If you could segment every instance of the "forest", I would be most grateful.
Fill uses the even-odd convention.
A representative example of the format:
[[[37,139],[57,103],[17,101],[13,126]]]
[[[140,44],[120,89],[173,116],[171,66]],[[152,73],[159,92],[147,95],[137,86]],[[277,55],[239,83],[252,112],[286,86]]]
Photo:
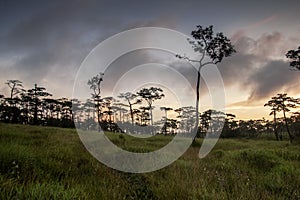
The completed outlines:
[[[124,132],[134,124],[136,130],[137,127],[150,126],[155,130],[155,134],[173,135],[178,133],[181,134],[188,134],[188,131],[192,129],[195,122],[195,107],[190,106],[181,108],[159,107],[165,114],[159,121],[151,122],[151,103],[146,106],[142,106],[142,101],[154,101],[165,97],[162,89],[153,87],[148,88],[144,88],[136,94],[129,92],[120,94],[118,100],[111,97],[98,98],[95,102],[90,98],[84,102],[77,99],[60,98],[58,99],[51,98],[52,94],[46,90],[46,88],[35,85],[32,89],[24,89],[21,81],[17,80],[9,80],[5,83],[10,90],[10,97],[1,96],[0,107],[0,120],[6,123],[48,126],[53,126],[67,128],[75,128],[74,120],[81,129],[90,130],[97,130],[97,125],[96,121],[99,116],[99,124],[104,131],[119,132]],[[199,124],[197,133],[197,137],[202,137],[215,131],[209,129],[211,123],[215,123],[223,121],[224,125],[222,132],[221,137],[225,138],[234,137],[241,137],[254,138],[265,134],[270,135],[274,135],[274,139],[281,140],[284,138],[292,140],[295,137],[300,136],[300,112],[290,112],[290,108],[296,108],[299,104],[299,99],[287,96],[287,94],[279,94],[264,104],[270,108],[273,120],[262,119],[252,120],[238,120],[234,114],[222,112],[210,109],[199,114]],[[174,112],[177,114],[176,118],[168,118],[168,112]],[[284,117],[277,117],[280,113],[284,113]],[[99,79],[100,75],[93,78]]]

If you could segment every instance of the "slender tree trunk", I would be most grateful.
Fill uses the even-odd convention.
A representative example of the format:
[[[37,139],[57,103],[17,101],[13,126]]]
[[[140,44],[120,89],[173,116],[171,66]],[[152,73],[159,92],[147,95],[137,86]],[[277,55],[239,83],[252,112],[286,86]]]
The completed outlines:
[[[148,106],[150,107],[150,114],[151,122],[151,126],[153,126],[153,118],[152,109],[152,105]]]
[[[197,135],[199,122],[199,104],[200,96],[199,92],[200,84],[200,80],[201,76],[200,71],[200,66],[198,70],[198,71],[196,90],[196,107],[195,105],[196,109],[196,121],[195,128],[196,134],[194,138],[193,139],[193,144],[195,141],[195,139]]]
[[[38,113],[37,109],[38,111],[37,106],[37,99],[35,100],[34,111],[34,125],[35,125],[39,124],[37,122],[37,111]]]
[[[29,121],[29,106],[30,105],[26,104],[26,124],[27,124],[31,123]]]
[[[38,105],[37,90],[37,84],[35,84],[35,91],[34,95],[35,99],[34,112],[34,125],[37,125],[38,123],[38,115],[37,117],[38,113]]]
[[[132,105],[128,99],[128,102],[130,110],[131,124],[131,128],[130,132],[133,133],[134,133],[134,116],[132,108]]]
[[[287,121],[286,115],[283,107],[283,112],[284,116],[285,124],[289,137],[290,141],[291,144],[293,139],[293,138],[290,132]]]
[[[13,93],[15,88],[15,85],[13,85],[11,89],[10,98],[12,102],[13,97]]]
[[[153,121],[153,117],[152,108],[152,104],[153,103],[149,104],[150,114],[151,121],[149,122],[151,122],[151,126],[150,131],[151,129],[151,134],[154,135]]]
[[[101,130],[101,112],[99,103],[98,101],[96,107],[97,105],[97,114],[98,128],[99,133]]]
[[[276,138],[277,141],[279,141],[279,138],[277,130],[277,122],[276,117],[276,113],[274,110],[274,131]]]
[[[129,106],[130,110],[131,122],[133,126],[134,123],[134,119],[132,107],[132,105],[129,101]]]
[[[111,132],[112,130],[112,113],[110,108],[109,110],[109,114],[108,112],[109,116],[109,125],[110,127],[109,126]]]

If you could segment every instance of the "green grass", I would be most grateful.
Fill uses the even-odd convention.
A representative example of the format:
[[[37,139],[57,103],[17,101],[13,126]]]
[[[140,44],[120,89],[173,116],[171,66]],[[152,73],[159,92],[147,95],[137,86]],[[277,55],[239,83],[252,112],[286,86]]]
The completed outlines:
[[[201,160],[197,157],[201,140],[197,140],[198,145],[194,145],[178,160],[169,166],[154,172],[142,174],[133,174],[120,172],[107,167],[99,162],[88,153],[80,141],[75,130],[57,128],[4,124],[0,124],[0,199],[261,199],[300,199],[300,144],[290,144],[286,141],[280,142],[263,139],[221,139],[210,154]],[[114,143],[127,150],[137,152],[148,152],[160,148],[168,143],[173,138],[164,136],[157,136],[146,139],[140,139],[125,135],[108,133],[107,135]]]

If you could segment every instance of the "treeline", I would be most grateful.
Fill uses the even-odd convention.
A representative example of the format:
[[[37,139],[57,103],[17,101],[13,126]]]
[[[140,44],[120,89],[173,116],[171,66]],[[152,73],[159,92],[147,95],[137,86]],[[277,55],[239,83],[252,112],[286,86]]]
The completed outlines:
[[[47,92],[46,88],[35,85],[30,89],[25,90],[20,80],[8,80],[6,84],[10,92],[9,96],[0,95],[0,121],[8,123],[13,123],[63,127],[73,128],[75,127],[87,130],[98,130],[99,125],[103,131],[120,132],[142,134],[163,134],[167,135],[182,134],[188,134],[194,130],[196,115],[196,109],[191,106],[179,108],[163,107],[158,108],[165,113],[160,120],[154,121],[152,110],[154,110],[153,102],[164,98],[163,89],[154,87],[144,88],[135,94],[129,92],[120,94],[117,99],[110,97],[101,97],[100,84],[103,80],[101,76],[94,76],[88,83],[93,93],[91,98],[83,102],[77,99],[59,98],[61,99],[53,99],[51,93]],[[225,138],[230,137],[256,137],[262,134],[274,135],[277,140],[282,140],[287,132],[289,137],[300,136],[300,113],[296,112],[288,117],[286,115],[290,107],[295,107],[298,102],[292,98],[288,98],[285,94],[272,98],[265,106],[271,106],[272,111],[270,114],[274,116],[274,120],[270,121],[265,119],[255,120],[237,120],[235,115],[214,110],[208,110],[198,114],[199,122],[197,133],[197,137],[203,137],[207,134],[213,134],[218,131],[221,132],[221,137]],[[279,118],[275,115],[284,111],[284,117]],[[280,105],[280,98],[285,100]],[[169,116],[172,111],[172,118]],[[144,127],[151,128],[145,130]]]
[[[73,118],[74,116],[72,112],[72,100],[66,98],[56,99],[51,98],[52,94],[46,91],[46,88],[38,86],[36,83],[33,88],[25,90],[21,81],[17,80],[8,80],[6,83],[9,89],[10,93],[9,97],[4,97],[6,96],[0,94],[0,119],[2,122],[11,123],[29,124],[36,125],[43,125],[63,127],[74,127]]]

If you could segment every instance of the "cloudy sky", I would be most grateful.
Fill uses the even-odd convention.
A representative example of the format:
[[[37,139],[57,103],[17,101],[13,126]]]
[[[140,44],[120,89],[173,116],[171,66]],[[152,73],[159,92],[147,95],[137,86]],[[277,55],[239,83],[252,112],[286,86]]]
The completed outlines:
[[[241,119],[268,117],[269,110],[263,107],[264,103],[272,96],[285,91],[291,96],[300,97],[299,72],[289,70],[288,63],[284,56],[287,50],[297,48],[300,44],[300,14],[299,10],[300,2],[296,0],[286,1],[263,0],[259,1],[152,1],[116,1],[70,0],[34,1],[0,0],[0,93],[8,95],[7,87],[4,83],[9,79],[20,79],[26,88],[31,88],[36,83],[44,87],[56,97],[71,97],[75,78],[81,64],[88,54],[101,42],[117,33],[134,28],[151,26],[169,28],[189,35],[196,25],[208,26],[212,24],[217,32],[222,32],[229,37],[235,46],[237,53],[220,64],[218,66],[224,81],[227,107],[227,111],[235,114]],[[115,61],[114,67],[106,73],[110,75],[106,83],[118,81],[116,77],[121,77],[122,67],[140,65],[154,60],[169,64],[190,78],[191,84],[196,79],[194,71],[184,65],[179,66],[174,57],[167,55],[145,51],[132,53]],[[203,105],[208,97],[208,93],[202,92]],[[186,98],[194,96],[188,92],[183,94]]]

